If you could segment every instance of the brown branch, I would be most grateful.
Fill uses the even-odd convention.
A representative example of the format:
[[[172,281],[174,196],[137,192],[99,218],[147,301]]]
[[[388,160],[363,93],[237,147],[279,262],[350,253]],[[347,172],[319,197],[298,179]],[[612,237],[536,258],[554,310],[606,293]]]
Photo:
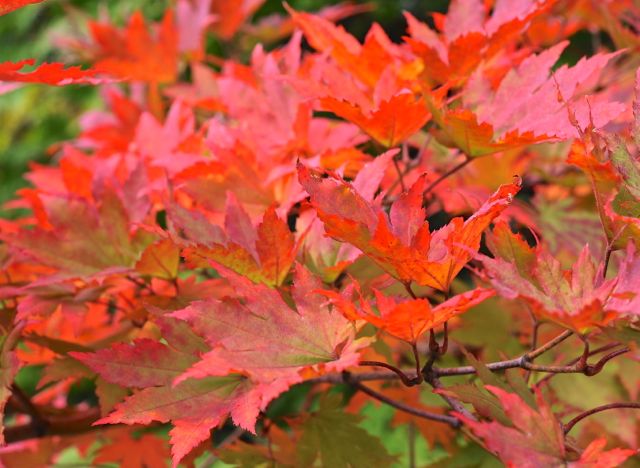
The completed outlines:
[[[538,357],[553,348],[572,335],[572,331],[566,331],[551,340],[537,348],[517,358],[485,364],[487,368],[492,371],[498,371],[513,368],[521,368],[529,370],[547,372],[578,372],[575,368],[575,366],[571,366],[573,370],[569,370],[569,366],[547,366],[537,365],[530,362],[534,358]],[[442,369],[433,367],[432,372],[438,377],[461,375],[476,374],[476,369],[472,366],[460,366],[462,367],[446,368]]]
[[[17,384],[13,383],[11,386],[12,396],[16,400],[23,411],[30,416],[31,420],[29,423],[37,437],[42,437],[47,431],[49,423],[40,413],[39,409],[34,404],[29,397]]]
[[[89,410],[69,415],[51,415],[46,417],[46,429],[44,433],[40,433],[30,424],[19,425],[5,428],[4,434],[6,443],[12,443],[34,438],[53,435],[67,435],[83,433],[92,430],[99,429],[101,426],[92,426],[95,421],[100,417],[99,408],[92,408]]]
[[[528,359],[533,359],[543,354],[549,350],[556,346],[566,339],[570,337],[574,332],[567,330],[541,346],[527,353]]]
[[[404,385],[409,386],[413,386],[421,382],[421,378],[417,377],[409,377],[405,372],[398,368],[390,364],[384,362],[378,361],[360,361],[359,364],[361,366],[367,366],[382,367],[390,370],[396,374],[400,379]]]
[[[589,352],[589,355],[592,356],[612,349],[621,345],[619,342],[615,342],[604,345]],[[533,388],[538,388],[556,375],[552,373],[547,375],[535,384]],[[568,366],[576,364],[582,357],[578,357],[568,361],[566,365]],[[594,367],[597,367],[605,364],[606,362],[602,362],[602,358]],[[624,352],[629,351],[623,347],[620,351],[624,350]]]
[[[615,357],[630,351],[629,347],[623,347],[604,356],[595,364],[582,366],[577,365],[582,356],[575,359],[563,366],[553,365],[542,365],[531,363],[531,359],[539,356],[568,338],[571,333],[567,331],[532,351],[514,359],[494,362],[485,364],[490,371],[500,371],[514,368],[551,373],[545,379],[557,373],[583,373],[590,376],[599,373],[607,362]],[[393,372],[372,372],[351,374],[351,379],[360,382],[382,380],[396,380],[400,378],[400,373],[409,381],[415,381],[417,377],[413,369],[399,369],[385,363],[378,363],[374,361],[364,361],[360,364],[380,366],[389,369]],[[476,369],[472,366],[461,366],[457,367],[443,368],[432,367],[431,374],[437,378],[444,377],[477,374]],[[344,383],[342,374],[326,374],[304,381],[310,383]],[[615,342],[590,351],[589,356],[610,350],[621,345]],[[542,380],[535,385],[541,385]]]
[[[401,402],[391,399],[384,395],[365,386],[357,381],[352,381],[348,373],[345,373],[344,379],[348,383],[352,385],[359,390],[375,399],[380,401],[397,409],[418,417],[448,424],[453,427],[456,428],[461,426],[461,422],[456,418],[451,416],[428,412],[405,404]]]
[[[591,415],[604,411],[612,409],[622,409],[626,408],[635,409],[640,409],[640,403],[623,402],[619,403],[613,403],[600,406],[583,412],[578,415],[572,419],[566,424],[563,425],[564,434],[566,435],[575,425],[583,419]]]

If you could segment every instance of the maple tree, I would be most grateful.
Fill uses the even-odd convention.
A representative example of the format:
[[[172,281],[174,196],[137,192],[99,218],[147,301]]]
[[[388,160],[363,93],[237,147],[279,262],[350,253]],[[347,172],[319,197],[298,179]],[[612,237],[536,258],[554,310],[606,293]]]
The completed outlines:
[[[50,165],[32,165],[26,177],[31,186],[18,191],[6,207],[27,209],[25,214],[0,221],[0,463],[7,466],[50,466],[72,455],[87,466],[113,462],[127,467],[212,466],[219,460],[235,466],[455,466],[590,467],[638,466],[640,443],[640,186],[640,41],[637,3],[545,0],[451,0],[447,13],[406,14],[407,35],[395,43],[378,23],[360,40],[336,22],[372,8],[368,5],[336,4],[311,14],[285,4],[280,15],[252,19],[264,1],[176,0],[156,23],[137,11],[122,25],[104,16],[87,24],[87,33],[63,41],[69,55],[87,66],[27,59],[0,63],[0,93],[36,85],[100,87],[104,107],[81,117],[78,137],[54,147]],[[574,59],[565,54],[581,30],[594,39],[588,53]],[[40,1],[4,1],[0,16],[21,8]],[[211,37],[231,51],[224,57],[210,47]]]

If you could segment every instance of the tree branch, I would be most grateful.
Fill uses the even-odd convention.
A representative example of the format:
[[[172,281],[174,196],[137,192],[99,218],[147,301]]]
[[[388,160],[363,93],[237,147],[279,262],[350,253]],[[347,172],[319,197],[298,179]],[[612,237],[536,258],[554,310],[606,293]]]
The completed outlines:
[[[47,431],[49,425],[47,420],[41,415],[39,410],[33,403],[27,394],[25,394],[21,388],[17,384],[13,383],[11,386],[12,395],[18,403],[22,410],[30,416],[31,420],[29,423],[37,437],[43,436]]]
[[[583,373],[589,376],[599,373],[608,361],[631,350],[627,346],[605,355],[594,365],[577,365],[582,357],[576,358],[564,366],[552,365],[542,365],[531,363],[530,360],[541,355],[563,341],[570,336],[571,332],[567,331],[532,351],[514,359],[487,363],[486,367],[492,371],[500,371],[513,368],[521,368],[527,370],[542,372],[547,372],[551,374],[562,373]],[[394,380],[401,378],[398,372],[402,373],[408,381],[416,381],[415,371],[411,369],[399,369],[385,363],[373,363],[376,361],[364,361],[360,364],[382,366],[391,370],[393,368],[392,372],[372,372],[351,374],[351,378],[359,382],[381,380]],[[432,367],[431,374],[437,378],[444,377],[477,374],[476,369],[472,366],[461,366],[457,367],[443,368]],[[304,381],[311,383],[343,383],[344,381],[341,374],[326,374]],[[620,345],[620,343],[611,343],[589,352],[590,356],[613,348]]]
[[[15,426],[5,428],[4,434],[6,443],[12,443],[34,438],[53,435],[65,435],[82,433],[101,428],[100,427],[91,425],[100,417],[99,408],[91,408],[90,410],[79,412],[69,415],[52,415],[46,417],[46,430],[42,433],[36,430],[31,423]]]

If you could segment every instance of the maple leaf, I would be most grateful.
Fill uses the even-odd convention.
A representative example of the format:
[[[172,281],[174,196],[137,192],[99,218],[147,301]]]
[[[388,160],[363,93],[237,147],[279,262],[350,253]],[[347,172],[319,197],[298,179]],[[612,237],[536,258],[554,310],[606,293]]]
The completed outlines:
[[[355,293],[359,296],[360,308],[356,307],[348,297],[351,291],[347,290],[342,295],[332,291],[322,291],[339,310],[350,320],[364,320],[400,339],[412,344],[416,344],[417,340],[427,331],[444,323],[495,294],[494,291],[479,288],[454,296],[446,301],[433,307],[427,299],[400,300],[396,298],[384,296],[379,290],[373,290],[376,300],[376,305],[379,311],[379,315],[374,313],[369,302],[365,300],[358,284],[354,283]]]
[[[100,448],[92,462],[97,464],[108,463],[117,463],[120,468],[140,468],[156,466],[165,466],[166,457],[170,454],[165,441],[157,436],[152,434],[144,434],[137,438],[133,437],[131,433],[123,431]]]
[[[621,103],[600,99],[596,96],[580,97],[580,93],[586,86],[593,85],[604,67],[620,53],[598,54],[588,58],[583,58],[572,67],[565,65],[551,71],[563,50],[569,45],[567,40],[539,54],[527,58],[516,68],[507,73],[495,92],[484,95],[481,102],[477,103],[475,112],[479,120],[490,123],[495,129],[496,134],[501,135],[515,130],[522,134],[529,133],[535,136],[546,135],[551,138],[566,139],[580,136],[577,127],[583,130],[590,126],[601,128],[623,111],[624,107]]]
[[[369,31],[362,45],[341,27],[336,25],[317,15],[297,12],[285,5],[295,23],[303,30],[308,41],[315,49],[328,54],[334,59],[340,70],[355,78],[370,90],[365,92],[358,90],[343,94],[341,99],[328,89],[319,96],[321,109],[329,111],[355,124],[377,141],[388,148],[398,145],[416,132],[428,121],[430,114],[421,98],[414,95],[408,82],[416,73],[410,59],[390,40],[379,25],[374,24]]]
[[[0,63],[0,82],[40,83],[45,84],[59,86],[74,84],[90,84],[95,85],[115,81],[110,78],[102,78],[98,77],[99,70],[94,69],[88,69],[84,70],[77,66],[72,66],[68,67],[64,64],[60,63],[42,63],[31,71],[22,71],[26,67],[35,65],[35,59],[26,59],[16,62],[4,62]]]
[[[607,442],[605,438],[600,438],[593,441],[585,448],[580,457],[576,462],[569,463],[569,467],[574,468],[614,468],[622,465],[630,457],[638,454],[637,450],[617,448],[607,451],[603,451]]]
[[[314,292],[322,286],[302,265],[296,267],[291,295],[295,310],[286,303],[277,291],[266,286],[252,283],[243,277],[217,265],[218,272],[228,280],[235,291],[237,297],[202,301],[193,304],[185,309],[175,312],[171,316],[187,321],[195,331],[207,341],[212,348],[203,358],[175,381],[179,382],[189,377],[201,378],[210,375],[223,375],[233,372],[242,372],[261,384],[263,393],[275,396],[292,384],[302,381],[302,372],[319,372],[340,371],[358,362],[359,356],[357,351],[369,342],[365,339],[355,340],[355,330],[351,323],[340,314],[329,309],[321,295]]]
[[[215,16],[215,21],[213,24],[213,29],[219,37],[225,40],[230,40],[245,21],[249,17],[263,4],[265,0],[239,0],[235,2],[213,2],[212,12]]]
[[[209,437],[210,429],[222,423],[229,414],[235,423],[252,432],[258,413],[271,400],[241,375],[233,375],[195,380],[191,379],[174,385],[175,380],[198,360],[196,352],[203,351],[198,337],[190,331],[171,326],[171,317],[160,320],[164,329],[171,328],[166,337],[169,346],[152,339],[140,339],[130,344],[116,344],[110,348],[91,353],[71,352],[71,356],[85,364],[107,382],[133,388],[143,388],[114,406],[115,410],[95,424],[148,424],[152,421],[172,422],[174,427],[170,433],[174,466],[194,447],[203,440]]]
[[[131,344],[117,344],[110,348],[104,349],[92,353],[70,352],[70,356],[80,361],[109,382],[121,385],[140,388],[169,385],[186,369],[197,361],[197,357],[193,354],[169,347],[155,340],[147,339],[140,339]]]
[[[516,130],[511,131],[498,138],[491,123],[483,122],[479,123],[477,115],[467,109],[439,109],[432,98],[428,97],[427,101],[435,122],[440,126],[440,131],[434,132],[439,141],[445,145],[461,149],[465,155],[472,157],[478,157],[545,141],[553,139],[545,135],[535,135],[531,132],[521,133]]]
[[[446,291],[457,274],[472,257],[472,252],[479,248],[482,233],[489,225],[509,204],[519,189],[517,184],[503,185],[469,219],[455,218],[447,225],[434,233],[430,233],[422,205],[424,186],[424,177],[419,178],[415,184],[392,205],[389,217],[379,208],[375,208],[363,198],[351,184],[335,178],[320,178],[303,165],[299,165],[300,183],[311,196],[311,201],[323,223],[328,235],[340,241],[347,242],[357,247],[398,280],[407,283],[414,282]]]
[[[334,281],[344,269],[348,267],[360,254],[356,248],[351,245],[337,242],[326,235],[324,228],[314,212],[310,211],[302,212],[296,222],[296,229],[299,234],[299,238],[304,235],[303,257],[306,265],[310,267],[313,272],[319,274],[325,282],[330,283]],[[394,149],[386,152],[364,165],[354,178],[353,185],[366,201],[373,202],[380,185],[385,176],[388,167],[393,157],[397,155],[400,150]]]
[[[140,254],[154,239],[154,235],[139,229],[132,231],[129,219],[129,214],[116,194],[111,191],[106,191],[97,207],[85,200],[65,196],[41,194],[38,197],[43,206],[47,225],[23,232],[18,236],[6,236],[0,233],[0,237],[6,239],[14,248],[24,252],[43,263],[59,270],[61,275],[69,277],[78,276],[83,277],[127,271],[134,266]]]
[[[176,6],[176,21],[179,41],[178,50],[189,55],[191,59],[200,60],[204,57],[204,48],[205,32],[210,25],[216,21],[216,15],[211,14],[211,8],[212,0],[179,0]]]
[[[296,242],[286,223],[278,217],[273,206],[264,213],[262,223],[255,229],[249,216],[231,191],[227,193],[225,224],[226,234],[216,226],[199,225],[205,220],[192,217],[187,226],[184,215],[181,222],[177,216],[172,218],[175,228],[186,230],[201,229],[210,229],[212,234],[186,237],[197,244],[185,250],[185,256],[196,264],[208,268],[208,261],[215,261],[255,281],[276,287],[284,281],[294,260],[300,241]]]
[[[519,297],[530,303],[535,312],[560,324],[581,333],[595,326],[604,325],[622,316],[622,312],[629,310],[629,295],[635,298],[635,287],[631,281],[622,281],[618,278],[604,281],[600,270],[592,259],[588,246],[584,247],[579,257],[570,270],[563,270],[559,261],[541,245],[533,249],[518,235],[513,234],[506,224],[497,224],[488,243],[495,259],[480,254],[476,257],[482,262],[489,279],[499,295],[512,299]],[[630,250],[627,257],[625,278],[631,278],[637,262],[634,250]]]
[[[142,253],[141,257],[136,263],[135,268],[138,273],[144,275],[149,275],[166,279],[173,279],[177,277],[180,259],[180,249],[174,242],[169,239],[162,239],[147,247]]]
[[[357,424],[362,420],[361,416],[346,413],[340,404],[340,399],[336,395],[323,397],[320,401],[318,410],[310,414],[302,425],[302,434],[297,444],[297,460],[300,466],[313,466],[315,461],[320,460],[321,466],[341,467],[362,466],[389,466],[396,460],[387,451],[378,438],[372,436]]]
[[[537,409],[533,408],[526,403],[517,395],[493,386],[485,387],[497,396],[504,411],[514,426],[510,427],[496,421],[486,422],[478,422],[459,415],[466,425],[472,430],[475,435],[483,439],[488,449],[495,453],[508,466],[528,467],[547,466],[561,466],[566,454],[564,444],[564,435],[559,422],[539,394],[536,399]]]
[[[443,105],[442,97],[430,92],[425,92],[425,98],[434,120],[441,127],[434,133],[443,144],[460,148],[467,155],[475,157],[546,141],[559,141],[579,136],[579,132],[590,126],[601,128],[622,112],[624,106],[617,102],[610,102],[601,96],[579,97],[580,88],[594,81],[602,70],[617,54],[600,54],[580,61],[573,67],[564,66],[552,72],[550,71],[569,42],[563,42],[539,54],[528,57],[516,68],[509,71],[501,81],[495,92],[490,92],[491,86],[479,78],[472,84],[484,91],[480,93],[467,92],[470,96],[481,95],[476,99],[469,99],[462,108],[450,109]]]
[[[467,80],[469,76],[483,61],[488,62],[506,48],[509,43],[517,40],[522,32],[527,29],[532,20],[546,11],[555,2],[551,1],[519,1],[499,0],[493,8],[491,17],[487,18],[485,4],[479,0],[456,0],[451,2],[446,16],[438,14],[433,16],[442,34],[437,33],[416,19],[410,13],[405,13],[410,35],[405,41],[410,45],[412,50],[423,62],[422,78],[428,86],[447,83],[456,85]],[[469,54],[468,50],[475,50],[474,54]]]
[[[613,467],[635,454],[636,450],[618,449],[607,452],[602,452],[606,439],[598,439],[592,442],[582,454],[579,460],[569,462],[570,457],[565,448],[562,426],[540,394],[536,393],[535,405],[531,406],[518,395],[490,385],[484,386],[496,396],[509,422],[509,425],[497,421],[481,422],[473,420],[461,415],[457,415],[475,434],[483,440],[489,450],[496,454],[500,460],[510,467],[534,468],[540,466],[603,467]]]
[[[210,430],[222,423],[229,413],[237,425],[253,432],[256,419],[261,407],[259,395],[244,377],[236,375],[222,377],[210,377],[202,379],[191,379],[174,386],[170,385],[146,388],[134,394],[117,405],[115,410],[108,416],[97,421],[96,424],[148,424],[154,421],[165,423],[171,421],[175,427],[170,431],[170,439],[172,447],[173,466],[176,467],[182,458],[199,443],[210,436]]]
[[[95,56],[95,69],[120,78],[153,83],[163,83],[175,81],[177,70],[178,44],[177,32],[174,22],[172,10],[167,10],[155,38],[149,33],[144,17],[141,12],[137,11],[132,15],[126,28],[121,31],[107,23],[89,22],[89,31],[95,44],[88,46],[90,52]]]
[[[54,283],[39,285],[30,284],[22,287],[0,287],[0,298],[10,298],[23,297],[18,306],[15,320],[22,320],[31,317],[42,317],[51,315],[60,307],[62,315],[83,314],[87,309],[86,302],[96,301],[107,288],[103,286],[77,288],[68,283]]]
[[[404,141],[426,124],[430,117],[430,113],[421,98],[416,100],[413,94],[409,92],[400,92],[380,102],[368,113],[356,105],[330,97],[321,98],[320,103],[323,108],[355,124],[377,141],[386,147],[393,147]]]
[[[0,16],[7,14],[15,10],[31,4],[39,3],[44,0],[3,0],[2,4],[0,4]]]
[[[600,150],[591,144],[590,133],[585,134],[587,141],[574,141],[566,162],[575,165],[584,171],[589,177],[596,200],[599,217],[606,234],[607,240],[614,249],[624,248],[629,241],[640,237],[640,226],[637,221],[638,202],[625,184],[620,184],[620,178],[610,157],[606,157]],[[620,158],[620,154],[612,158]]]
[[[4,410],[7,402],[12,394],[11,386],[20,367],[20,363],[13,350],[17,344],[25,324],[26,323],[22,322],[16,325],[9,333],[2,337],[0,347],[0,444],[4,445],[5,441],[4,434]]]

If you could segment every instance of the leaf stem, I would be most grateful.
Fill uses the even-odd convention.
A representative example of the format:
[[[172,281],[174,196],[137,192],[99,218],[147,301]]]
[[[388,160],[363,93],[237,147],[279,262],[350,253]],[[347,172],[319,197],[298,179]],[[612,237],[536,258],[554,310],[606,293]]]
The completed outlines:
[[[417,384],[418,384],[422,383],[423,379],[422,373],[420,372],[421,366],[419,354],[416,343],[411,343],[414,359],[415,359],[416,377],[413,381]]]
[[[591,415],[604,411],[612,409],[624,409],[622,408],[640,409],[640,403],[624,402],[614,403],[599,406],[590,410],[585,411],[581,413],[572,419],[566,424],[563,425],[563,430],[565,435],[579,422],[583,419]]]

